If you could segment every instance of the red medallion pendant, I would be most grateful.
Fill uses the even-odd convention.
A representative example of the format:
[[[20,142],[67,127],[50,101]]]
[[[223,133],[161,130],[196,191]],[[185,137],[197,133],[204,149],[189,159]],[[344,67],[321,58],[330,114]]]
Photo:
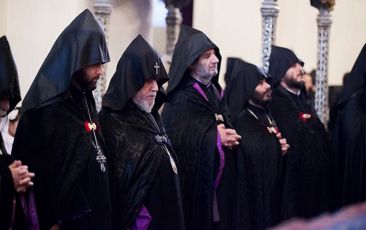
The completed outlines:
[[[84,127],[85,129],[88,133],[92,131],[95,131],[97,129],[97,125],[93,122],[94,123],[91,123],[87,121],[84,122]]]
[[[313,117],[312,116],[312,115],[308,113],[300,112],[299,114],[299,118],[302,122],[306,122]]]

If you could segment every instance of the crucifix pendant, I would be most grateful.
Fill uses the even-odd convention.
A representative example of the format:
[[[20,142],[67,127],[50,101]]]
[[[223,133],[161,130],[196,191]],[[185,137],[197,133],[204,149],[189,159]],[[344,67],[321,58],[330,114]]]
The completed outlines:
[[[155,70],[155,74],[158,75],[159,73],[159,69],[160,67],[157,61],[156,64],[154,66]]]
[[[97,154],[96,161],[100,164],[100,168],[102,172],[105,172],[106,170],[105,164],[106,162],[106,158],[102,151],[101,150],[99,146],[97,146]]]

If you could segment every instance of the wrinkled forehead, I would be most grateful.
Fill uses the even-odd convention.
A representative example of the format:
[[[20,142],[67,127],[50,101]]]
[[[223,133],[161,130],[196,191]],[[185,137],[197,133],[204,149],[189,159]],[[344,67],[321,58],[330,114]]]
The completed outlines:
[[[206,59],[210,58],[212,54],[216,55],[216,50],[212,48],[209,48],[209,49],[202,53],[192,64],[193,65],[194,65],[203,60]]]
[[[216,53],[215,49],[211,48],[207,50],[201,54],[199,58],[200,58],[212,55],[212,54],[216,54]]]
[[[151,85],[157,83],[157,80],[153,78],[149,79],[147,79],[144,81],[144,85]]]

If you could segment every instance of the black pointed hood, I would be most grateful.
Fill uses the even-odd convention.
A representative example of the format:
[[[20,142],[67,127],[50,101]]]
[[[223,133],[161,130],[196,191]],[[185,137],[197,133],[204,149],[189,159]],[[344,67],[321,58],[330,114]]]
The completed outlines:
[[[138,91],[143,87],[146,80],[157,80],[159,88],[168,80],[168,76],[159,55],[141,35],[138,35],[129,45],[122,55],[119,61],[115,72],[111,80],[107,91],[103,98],[102,104],[104,108],[107,107],[116,110],[122,110],[125,106],[128,100],[135,96]],[[159,96],[155,99],[157,100]]]
[[[232,122],[236,122],[235,121],[240,112],[244,107],[255,90],[260,81],[264,79],[268,79],[267,75],[260,69],[257,66],[239,59],[240,60],[236,60],[232,70],[228,70],[227,72],[231,72],[231,80],[226,89],[225,90],[225,94],[226,100],[230,114]]]
[[[358,91],[359,89],[364,88],[366,87],[366,80],[365,82],[366,74],[366,44],[365,44],[362,49],[349,75],[346,79],[343,88],[340,98],[337,104],[341,104],[346,101],[350,99],[354,93]]]
[[[218,78],[220,70],[221,60],[221,56],[218,47],[202,32],[196,29],[186,26],[182,25],[181,28],[179,37],[177,42],[175,48],[172,59],[172,64],[170,68],[169,75],[171,79],[168,85],[167,92],[168,96],[172,93],[182,80],[185,73],[189,67],[191,65],[205,52],[210,49],[215,49],[216,55],[219,60],[218,67],[218,74],[211,81],[218,89],[222,89],[221,88],[218,82]]]
[[[228,57],[227,59],[227,63],[226,67],[227,69],[224,77],[226,85],[227,87],[230,82],[233,76],[232,77],[232,72],[234,68],[234,65],[239,62],[243,62],[242,61],[240,58],[232,57]]]
[[[19,84],[17,71],[16,67],[6,36],[2,36],[0,39],[0,94],[4,94],[8,96],[9,100],[10,108],[8,113],[12,111],[21,99],[20,89]]]
[[[271,52],[269,62],[269,74],[272,78],[270,83],[272,87],[275,87],[281,80],[285,75],[288,69],[293,65],[297,63],[298,63],[303,66],[304,66],[304,62],[299,59],[292,50],[283,47],[273,46],[272,45]]]
[[[23,107],[24,111],[40,107],[44,103],[67,90],[70,84],[72,76],[75,72],[90,65],[109,62],[110,60],[104,33],[99,24],[89,10],[85,10],[73,20],[69,26],[63,31],[54,44],[36,76],[23,102]]]

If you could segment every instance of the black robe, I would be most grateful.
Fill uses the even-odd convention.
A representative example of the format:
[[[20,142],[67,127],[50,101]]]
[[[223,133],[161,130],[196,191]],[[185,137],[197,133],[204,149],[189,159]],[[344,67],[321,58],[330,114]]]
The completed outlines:
[[[99,114],[99,118],[108,149],[111,155],[112,182],[113,204],[114,205],[113,220],[114,229],[129,229],[135,222],[142,207],[145,206],[152,218],[148,230],[184,230],[184,223],[178,175],[174,173],[167,150],[168,150],[176,163],[175,153],[165,133],[159,114],[156,111],[151,114],[159,128],[158,131],[146,113],[142,111],[130,100],[122,110],[114,111],[109,108],[103,108]],[[163,141],[155,139],[162,136]]]
[[[230,218],[234,218],[239,221],[233,213],[234,209],[230,208],[231,202],[240,202],[229,199],[236,196],[236,188],[228,188],[235,185],[236,180],[234,156],[229,156],[225,161],[224,172],[217,190],[214,187],[214,182],[218,172],[220,157],[217,150],[217,135],[219,135],[217,129],[218,122],[215,118],[215,114],[219,114],[223,115],[225,126],[230,127],[227,121],[226,110],[226,104],[220,98],[218,91],[212,83],[208,89],[186,74],[171,98],[165,105],[162,114],[162,119],[168,135],[177,154],[179,162],[178,167],[180,174],[182,197],[186,228],[191,230],[198,229],[214,229],[214,223],[213,213],[215,192],[217,196],[218,213],[220,217],[220,224],[223,229],[232,229],[228,225],[235,224],[233,219],[229,220]],[[196,83],[199,85],[207,97],[208,101],[192,86]]]
[[[280,130],[290,146],[290,148],[286,156],[284,185],[283,198],[283,210],[284,218],[288,218],[297,216],[306,217],[311,217],[328,210],[329,206],[330,188],[331,177],[330,172],[330,155],[327,134],[315,111],[312,106],[311,101],[305,98],[302,94],[299,96],[292,94],[280,86],[273,90],[271,108],[273,116]],[[308,113],[312,117],[303,116]]]
[[[337,118],[333,133],[333,137],[332,141],[333,145],[334,153],[337,158],[333,163],[336,163],[335,167],[338,177],[338,187],[340,195],[338,198],[340,199],[338,204],[342,205],[342,206],[366,200],[366,171],[365,167],[366,153],[366,89],[364,88],[355,93],[353,97],[345,103],[337,107]]]
[[[21,160],[23,164],[28,165],[30,171],[35,172],[34,187],[35,200],[41,229],[48,229],[55,224],[60,224],[62,229],[111,229],[110,223],[111,209],[109,186],[108,171],[102,172],[99,164],[96,160],[97,153],[93,145],[93,133],[84,126],[89,120],[85,100],[87,101],[93,122],[96,122],[96,113],[94,101],[91,92],[83,93],[74,87],[70,87],[67,91],[55,98],[53,103],[35,110],[31,110],[24,113],[20,120],[16,134],[13,150],[13,156]],[[97,128],[96,136],[103,150],[103,141]]]
[[[15,192],[13,180],[11,172],[9,166],[13,160],[7,153],[3,144],[3,140],[0,133],[0,146],[1,150],[0,161],[0,214],[0,229],[9,229],[11,225],[12,220],[13,208],[13,202],[15,198]]]
[[[14,158],[6,152],[1,134],[0,135],[0,146],[1,150],[0,161],[0,223],[0,229],[25,230],[23,229],[37,230],[38,223],[38,219],[31,212],[35,210],[35,206],[33,200],[32,201],[29,199],[33,199],[32,188],[28,188],[27,192],[17,193],[14,187],[14,184],[12,174],[8,166],[14,161]]]
[[[351,72],[345,81],[342,92],[333,111],[334,119],[331,123],[330,126],[332,136],[333,158],[334,173],[336,177],[335,181],[337,194],[336,207],[366,200],[366,171],[365,167],[366,153],[366,45],[364,45],[354,64]]]
[[[24,229],[24,220],[23,211],[20,205],[19,197],[15,190],[12,175],[9,166],[14,160],[7,152],[4,146],[3,138],[0,133],[0,207],[0,229]],[[17,70],[15,64],[8,41],[5,35],[0,38],[0,96],[7,96],[9,101],[9,109],[6,114],[10,113],[21,99]]]
[[[280,213],[280,201],[281,177],[280,173],[281,169],[281,152],[279,152],[279,141],[275,136],[267,131],[267,126],[275,126],[274,122],[269,125],[269,119],[273,120],[268,112],[268,118],[265,111],[249,104],[248,103],[256,88],[262,81],[268,81],[268,76],[256,66],[237,58],[228,60],[228,65],[226,74],[226,78],[231,80],[227,82],[224,98],[227,103],[231,121],[238,134],[242,136],[239,147],[235,153],[238,167],[244,169],[244,174],[238,176],[239,193],[236,199],[243,202],[237,207],[237,213],[244,221],[235,229],[263,229],[278,222]],[[248,220],[245,219],[246,210],[250,210],[248,216]],[[250,114],[248,107],[251,107],[250,111],[258,115]]]
[[[268,111],[248,104],[238,115],[236,120],[233,124],[235,129],[242,138],[242,143],[236,154],[246,155],[243,158],[247,174],[246,179],[248,188],[247,193],[249,205],[248,207],[250,217],[251,229],[265,229],[280,222],[281,212],[282,180],[283,175],[282,162],[282,155],[280,143],[275,133],[270,133],[267,127],[275,127],[273,119]],[[254,115],[249,112],[249,110],[254,113]]]

